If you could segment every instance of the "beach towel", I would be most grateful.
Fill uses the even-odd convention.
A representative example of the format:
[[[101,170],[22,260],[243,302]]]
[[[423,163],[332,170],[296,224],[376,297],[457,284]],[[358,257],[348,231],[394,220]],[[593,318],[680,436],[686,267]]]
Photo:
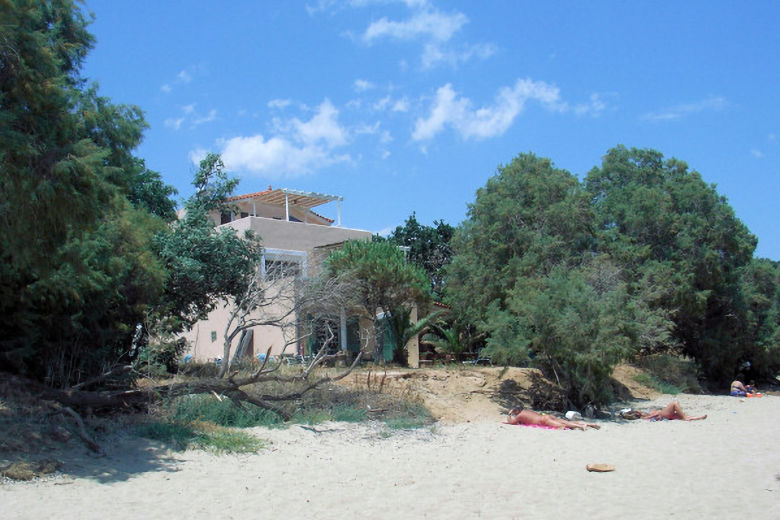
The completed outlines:
[[[541,425],[521,424],[517,424],[514,426],[521,426],[535,428],[544,429],[555,430],[559,429],[554,427],[545,425]],[[511,423],[505,422],[501,423],[504,424],[509,424]]]

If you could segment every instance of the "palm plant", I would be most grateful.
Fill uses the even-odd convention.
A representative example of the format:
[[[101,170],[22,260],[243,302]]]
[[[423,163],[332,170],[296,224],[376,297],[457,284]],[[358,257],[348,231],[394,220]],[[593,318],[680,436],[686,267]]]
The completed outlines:
[[[462,327],[457,324],[457,322],[449,323],[445,321],[439,321],[431,325],[431,332],[424,336],[424,341],[432,345],[437,352],[453,355],[458,361],[462,353],[467,350],[470,344],[469,340],[465,336]]]
[[[414,323],[411,322],[411,318],[412,308],[400,307],[391,313],[388,320],[388,324],[392,333],[392,337],[394,341],[394,346],[393,354],[394,362],[401,364],[406,364],[404,353],[407,343],[413,338],[421,333],[433,323],[443,311],[438,310],[420,319]]]

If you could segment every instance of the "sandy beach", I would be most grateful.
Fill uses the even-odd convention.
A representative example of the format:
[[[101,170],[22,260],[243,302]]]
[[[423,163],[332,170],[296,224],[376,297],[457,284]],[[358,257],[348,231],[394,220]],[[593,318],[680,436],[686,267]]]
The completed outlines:
[[[780,518],[780,452],[777,442],[780,425],[780,397],[768,396],[758,399],[683,395],[677,397],[687,413],[710,415],[704,422],[601,421],[601,431],[554,431],[502,424],[498,409],[493,420],[440,425],[415,431],[389,431],[379,424],[323,423],[312,428],[252,429],[257,436],[271,441],[266,449],[251,455],[215,455],[199,451],[170,452],[144,440],[128,436],[115,440],[105,457],[91,457],[85,450],[69,454],[66,474],[37,482],[0,484],[0,517],[9,519],[254,518],[381,519],[414,518],[448,519],[459,518],[548,518],[560,515],[603,519],[622,518]],[[591,463],[607,463],[617,468],[611,473],[589,473],[584,467]],[[662,396],[641,406],[666,404],[672,396]]]

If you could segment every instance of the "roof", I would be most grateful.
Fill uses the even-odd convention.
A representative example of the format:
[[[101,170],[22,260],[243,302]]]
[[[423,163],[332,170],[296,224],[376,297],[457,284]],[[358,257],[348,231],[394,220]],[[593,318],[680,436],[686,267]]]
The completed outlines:
[[[287,200],[292,205],[308,209],[334,201],[341,201],[344,197],[320,193],[295,190],[285,188],[277,189],[272,189],[269,185],[269,189],[264,191],[231,197],[227,199],[230,202],[242,200],[255,199],[268,204],[279,206],[284,206]]]

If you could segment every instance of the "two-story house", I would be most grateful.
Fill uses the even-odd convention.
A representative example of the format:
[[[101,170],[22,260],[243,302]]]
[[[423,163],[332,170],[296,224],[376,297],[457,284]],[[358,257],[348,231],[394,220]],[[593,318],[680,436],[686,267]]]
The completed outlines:
[[[262,240],[263,254],[260,267],[263,276],[290,277],[308,277],[316,274],[328,252],[348,240],[371,240],[370,231],[341,227],[341,196],[284,189],[269,188],[265,191],[232,197],[228,201],[233,210],[230,214],[212,215],[216,225],[234,227],[240,234],[249,229]],[[224,335],[231,309],[229,305],[214,310],[206,319],[199,322],[184,335],[190,346],[188,354],[199,361],[218,360],[223,356]],[[280,354],[289,340],[277,326],[256,326],[243,335],[243,356],[252,356],[264,353],[270,346],[272,355]],[[347,312],[343,310],[331,318],[331,329],[337,334],[334,343],[342,350],[359,350],[359,318],[347,316]],[[310,354],[307,349],[315,344],[318,338],[310,336],[305,340],[286,348],[286,354]],[[313,211],[315,207],[334,202],[338,204],[336,222]],[[299,323],[305,320],[305,316],[293,315],[289,318]],[[234,343],[232,353],[239,346]]]

